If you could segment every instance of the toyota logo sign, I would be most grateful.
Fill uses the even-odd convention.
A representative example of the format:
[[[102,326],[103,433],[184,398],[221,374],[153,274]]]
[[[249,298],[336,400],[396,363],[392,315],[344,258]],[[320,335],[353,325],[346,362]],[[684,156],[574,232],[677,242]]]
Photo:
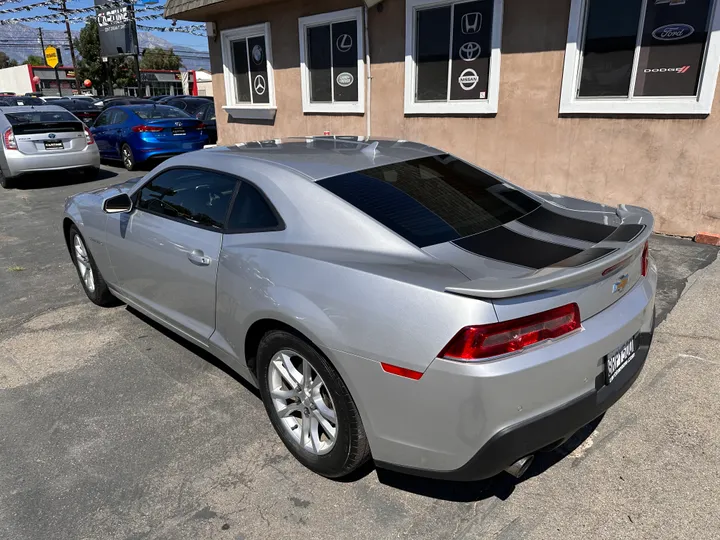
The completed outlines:
[[[475,42],[469,42],[462,45],[459,50],[459,55],[461,59],[468,62],[472,61],[476,59],[480,56],[481,52],[481,48],[479,44]]]

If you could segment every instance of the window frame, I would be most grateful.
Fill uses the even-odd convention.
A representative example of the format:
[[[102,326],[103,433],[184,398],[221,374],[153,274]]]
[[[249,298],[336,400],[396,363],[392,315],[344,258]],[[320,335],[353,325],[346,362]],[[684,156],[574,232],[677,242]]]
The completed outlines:
[[[366,97],[365,82],[366,77],[363,8],[359,7],[302,17],[298,19],[300,55],[300,67],[303,113],[360,114],[364,114]],[[307,29],[311,27],[328,25],[356,20],[357,28],[357,42],[358,102],[312,102],[310,90],[310,71],[307,65]],[[334,88],[334,69],[331,64],[331,78],[332,88]]]
[[[679,115],[705,115],[710,114],[715,93],[720,62],[720,0],[715,0],[711,8],[710,21],[703,65],[699,80],[697,96],[630,97],[582,98],[577,97],[582,65],[582,57],[588,0],[571,0],[571,4],[563,70],[559,114]],[[630,91],[633,89],[641,40],[641,32],[644,22],[648,0],[642,0],[640,19],[638,29]]]
[[[221,107],[233,118],[250,119],[261,119],[272,120],[275,116],[277,108],[276,103],[272,49],[271,29],[269,22],[254,25],[224,30],[220,33],[221,43],[221,52],[223,67],[223,75],[225,87],[225,105]],[[256,104],[249,102],[238,102],[236,98],[236,83],[233,68],[234,62],[232,46],[232,42],[262,36],[265,41],[265,51],[268,80],[269,103]]]
[[[503,12],[504,0],[493,0],[493,11],[490,64],[488,77],[488,98],[484,100],[478,100],[434,102],[415,102],[417,65],[415,59],[417,24],[416,12],[420,9],[424,9],[464,3],[471,0],[406,0],[405,17],[405,96],[404,112],[406,115],[417,114],[440,115],[494,114],[498,112],[500,82],[501,48],[502,40]],[[451,32],[449,48],[452,49],[452,32]],[[451,58],[449,69],[453,66]]]
[[[141,184],[129,195],[133,203],[133,212],[140,211],[189,226],[221,234],[243,234],[265,232],[272,232],[285,230],[286,226],[284,221],[274,205],[263,191],[255,183],[233,174],[205,167],[178,165],[163,169]],[[139,207],[138,202],[142,190],[155,179],[164,174],[175,170],[196,171],[221,175],[235,181],[235,186],[232,193],[227,211],[224,218],[222,228],[218,229],[207,225],[192,223],[184,219],[170,216]],[[229,229],[228,225],[231,213],[234,207],[240,186],[243,182],[252,186],[261,196],[277,219],[278,226],[270,228],[246,229]]]

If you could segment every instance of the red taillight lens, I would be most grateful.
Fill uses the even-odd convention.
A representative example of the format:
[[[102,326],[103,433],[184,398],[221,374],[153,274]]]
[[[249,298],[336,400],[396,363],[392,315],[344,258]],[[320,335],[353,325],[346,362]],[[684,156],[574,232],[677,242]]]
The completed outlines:
[[[12,128],[9,128],[4,132],[3,137],[3,142],[6,149],[14,150],[18,149],[17,145]]]
[[[579,309],[577,304],[569,304],[548,311],[509,321],[493,324],[464,327],[437,356],[449,359],[468,361],[488,358],[516,351],[545,340],[559,337],[580,328],[581,324]]]
[[[159,126],[138,125],[132,127],[132,131],[140,133],[145,132],[159,132],[163,131],[164,128]]]
[[[646,276],[648,269],[649,247],[649,243],[646,241],[645,245],[644,245],[642,253],[641,266],[641,270],[642,276]]]
[[[86,138],[86,143],[87,145],[91,145],[95,143],[94,138],[91,133],[87,127],[84,127],[85,134]]]
[[[201,130],[205,128],[206,127],[204,123],[201,122],[197,127],[198,130]]]

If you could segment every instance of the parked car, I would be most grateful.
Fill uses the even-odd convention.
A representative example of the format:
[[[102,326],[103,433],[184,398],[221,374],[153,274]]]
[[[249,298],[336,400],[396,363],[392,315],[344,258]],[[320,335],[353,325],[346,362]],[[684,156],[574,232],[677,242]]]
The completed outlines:
[[[45,102],[41,99],[36,97],[18,96],[2,96],[0,99],[0,107],[5,106],[44,106]]]
[[[46,103],[53,102],[59,100],[68,99],[67,96],[43,96],[38,99],[40,99]]]
[[[657,271],[647,252],[654,217],[644,208],[622,205],[616,208],[567,197],[530,193],[436,148],[406,141],[303,138],[218,147],[171,158],[140,179],[76,196],[66,202],[63,230],[86,295],[99,306],[122,300],[220,358],[258,389],[273,426],[290,452],[309,469],[329,477],[346,476],[371,457],[381,466],[427,476],[464,480],[489,477],[505,470],[516,476],[523,474],[535,454],[556,447],[615,403],[636,380],[644,364],[652,337]]]
[[[132,105],[150,104],[154,103],[150,100],[141,98],[125,97],[113,97],[109,98],[106,98],[100,101],[96,102],[95,106],[105,109],[109,107],[117,106]]]
[[[97,176],[100,166],[100,157],[92,135],[81,121],[67,110],[56,106],[46,105],[38,108],[30,106],[0,108],[0,130],[3,139],[2,152],[0,156],[0,184],[5,188],[10,188],[17,182],[17,178],[27,173],[50,171],[83,171],[89,179]]]
[[[208,135],[208,144],[215,144],[217,141],[217,134],[216,119],[214,105],[214,100],[206,98],[190,97],[178,97],[164,101],[164,104],[175,107],[202,121],[205,125],[205,130]]]
[[[59,100],[53,103],[56,105],[62,107],[71,112],[80,119],[88,126],[92,126],[98,116],[102,111],[92,103],[85,100],[67,99],[69,100]]]
[[[94,105],[99,101],[100,101],[97,97],[88,95],[78,95],[73,97],[69,99],[71,99],[75,101],[83,102],[89,104]]]
[[[134,170],[138,164],[151,159],[168,157],[173,155],[203,148],[208,139],[202,122],[175,108],[153,104],[147,105],[113,106],[106,109],[96,120],[91,130],[96,140],[101,157],[108,159],[120,159],[127,170]]]

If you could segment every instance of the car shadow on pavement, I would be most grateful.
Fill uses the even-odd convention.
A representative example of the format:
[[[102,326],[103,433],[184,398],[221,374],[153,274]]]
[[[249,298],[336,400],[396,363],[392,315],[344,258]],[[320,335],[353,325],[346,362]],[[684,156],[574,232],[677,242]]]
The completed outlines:
[[[95,177],[88,176],[82,173],[70,173],[61,171],[57,171],[53,173],[41,173],[29,174],[20,178],[15,182],[14,187],[19,190],[30,190],[34,189],[65,186],[88,183],[115,177],[118,173],[102,168]]]
[[[432,498],[455,502],[474,502],[494,497],[503,500],[508,499],[514,491],[516,486],[529,479],[541,474],[571,454],[586,441],[595,430],[602,420],[601,416],[580,429],[559,447],[551,451],[536,454],[534,461],[526,473],[519,480],[504,472],[494,477],[484,480],[468,482],[438,480],[409,475],[379,468],[376,469],[378,480],[382,483],[397,489]]]

